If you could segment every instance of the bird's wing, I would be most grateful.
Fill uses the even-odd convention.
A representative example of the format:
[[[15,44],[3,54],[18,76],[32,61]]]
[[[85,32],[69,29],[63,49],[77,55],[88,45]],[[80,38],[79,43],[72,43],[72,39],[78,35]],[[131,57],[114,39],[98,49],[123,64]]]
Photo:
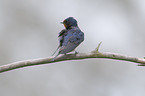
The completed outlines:
[[[59,34],[58,38],[59,36],[59,44],[60,42],[59,46],[61,47],[63,42],[64,42],[64,37],[67,32],[66,28],[65,30],[64,28]]]
[[[84,39],[84,33],[79,30],[75,30],[77,31],[70,31],[69,33],[69,30],[67,34],[64,38],[64,40],[62,45],[60,49],[60,53],[63,54],[73,51]]]
[[[58,37],[59,37],[63,36],[66,32],[68,30],[64,29],[60,32],[59,33]]]
[[[64,29],[60,32],[59,31],[59,36],[58,34],[59,40],[59,45],[55,51],[52,55],[53,56],[62,45],[64,38],[64,36],[67,31],[68,30]]]
[[[72,36],[71,36],[69,40],[71,43],[76,43],[74,44],[79,45],[83,40],[84,42],[84,33],[80,31],[76,32],[74,32]]]

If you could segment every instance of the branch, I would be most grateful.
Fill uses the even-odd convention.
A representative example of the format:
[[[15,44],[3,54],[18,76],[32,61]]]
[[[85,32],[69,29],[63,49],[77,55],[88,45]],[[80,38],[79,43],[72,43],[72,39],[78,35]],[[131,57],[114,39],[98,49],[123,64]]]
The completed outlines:
[[[0,73],[16,69],[25,67],[29,66],[40,65],[45,64],[49,64],[62,61],[73,60],[78,60],[92,58],[104,58],[113,59],[117,60],[128,61],[136,63],[138,63],[139,66],[145,66],[145,59],[143,58],[139,58],[128,56],[118,54],[114,53],[103,53],[98,51],[101,43],[100,43],[97,48],[93,51],[89,53],[84,53],[72,54],[62,55],[55,58],[55,59],[54,61],[54,57],[42,58],[30,60],[21,61],[12,63],[5,65],[0,66]]]

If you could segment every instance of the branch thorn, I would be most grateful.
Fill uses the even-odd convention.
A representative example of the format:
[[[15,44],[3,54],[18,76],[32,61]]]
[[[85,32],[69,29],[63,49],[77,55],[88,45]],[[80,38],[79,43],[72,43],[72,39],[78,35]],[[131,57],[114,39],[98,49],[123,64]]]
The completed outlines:
[[[98,45],[96,49],[93,51],[91,52],[94,53],[99,53],[99,49],[102,42],[102,40]]]

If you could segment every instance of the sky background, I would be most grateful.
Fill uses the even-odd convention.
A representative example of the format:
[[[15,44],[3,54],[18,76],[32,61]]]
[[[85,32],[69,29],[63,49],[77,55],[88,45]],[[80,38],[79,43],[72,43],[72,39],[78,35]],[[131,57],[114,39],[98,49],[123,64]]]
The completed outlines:
[[[58,33],[65,27],[59,23],[68,17],[74,17],[78,22],[79,27],[85,34],[85,40],[76,50],[80,52],[80,53],[93,51],[102,40],[102,43],[100,49],[101,52],[109,52],[122,54],[137,57],[143,58],[145,55],[145,43],[144,45],[145,40],[144,35],[145,37],[145,0],[77,0],[0,0],[0,61],[1,61],[0,65],[4,65],[10,63],[23,60],[41,58],[46,57],[50,57],[57,47],[58,45]],[[77,60],[61,62],[56,63],[23,68],[7,72],[1,73],[0,76],[0,92],[1,96],[145,96],[145,67],[136,66],[137,64],[129,62],[105,59],[98,59]]]

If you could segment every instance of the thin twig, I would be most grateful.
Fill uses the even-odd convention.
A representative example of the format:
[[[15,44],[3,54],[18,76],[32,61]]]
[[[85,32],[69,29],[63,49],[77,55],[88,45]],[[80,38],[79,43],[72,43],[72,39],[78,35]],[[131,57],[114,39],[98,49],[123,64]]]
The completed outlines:
[[[54,61],[53,62],[54,57],[42,58],[30,60],[21,61],[8,64],[0,66],[0,73],[16,69],[25,67],[29,66],[40,65],[45,64],[49,64],[62,61],[71,60],[78,60],[92,58],[104,58],[113,59],[125,61],[129,61],[131,62],[138,63],[139,66],[145,66],[145,59],[143,58],[139,58],[128,56],[123,55],[114,53],[106,53],[98,52],[101,42],[96,49],[96,50],[89,53],[85,53],[71,54],[63,55],[56,57]]]

